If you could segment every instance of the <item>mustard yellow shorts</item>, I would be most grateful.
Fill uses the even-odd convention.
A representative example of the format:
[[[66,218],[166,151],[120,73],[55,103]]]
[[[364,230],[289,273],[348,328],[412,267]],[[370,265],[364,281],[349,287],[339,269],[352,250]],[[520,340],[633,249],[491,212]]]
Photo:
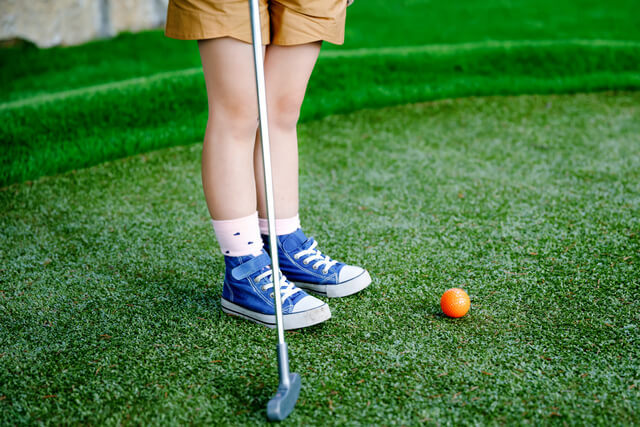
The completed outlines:
[[[262,29],[262,39],[264,44],[289,45],[297,45],[322,40],[335,44],[343,44],[344,36],[347,0],[259,0]],[[231,37],[248,43],[252,43],[249,6],[248,0],[170,0],[168,6],[165,35],[172,38],[187,40],[195,40],[225,37]]]

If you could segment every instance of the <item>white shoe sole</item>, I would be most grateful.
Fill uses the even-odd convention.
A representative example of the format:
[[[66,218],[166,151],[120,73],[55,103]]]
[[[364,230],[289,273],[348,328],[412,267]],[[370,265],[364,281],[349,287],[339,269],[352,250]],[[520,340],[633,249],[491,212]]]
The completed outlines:
[[[372,280],[368,272],[365,270],[359,275],[345,282],[338,284],[315,284],[300,282],[294,282],[294,284],[300,288],[314,292],[331,298],[344,297],[354,294],[368,287]]]
[[[315,325],[323,322],[331,318],[331,314],[329,306],[326,303],[318,307],[305,311],[289,314],[283,314],[284,329],[289,330],[303,328]],[[276,316],[264,314],[246,309],[223,298],[221,300],[222,311],[227,314],[244,318],[271,328],[275,328],[276,324]]]

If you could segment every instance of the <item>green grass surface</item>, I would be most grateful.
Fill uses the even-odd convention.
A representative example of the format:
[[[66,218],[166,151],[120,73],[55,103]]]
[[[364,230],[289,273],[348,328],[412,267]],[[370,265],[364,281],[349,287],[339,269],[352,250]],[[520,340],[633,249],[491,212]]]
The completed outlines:
[[[330,301],[334,317],[325,325],[287,334],[293,370],[302,374],[303,388],[298,405],[287,422],[294,425],[507,424],[633,425],[639,423],[640,387],[640,279],[640,92],[580,95],[471,98],[337,115],[301,125],[301,218],[308,233],[318,238],[325,253],[367,267],[375,279],[371,287],[357,296]],[[223,265],[208,219],[200,182],[200,146],[196,144],[157,151],[2,189],[0,199],[0,424],[253,424],[265,422],[265,405],[277,386],[274,331],[222,315],[219,305]],[[440,293],[452,286],[464,287],[472,298],[472,307],[467,317],[455,321],[441,316],[438,304]]]
[[[547,0],[511,2],[507,0],[444,2],[362,0],[350,8],[345,47],[327,45],[312,78],[302,114],[303,121],[367,107],[379,107],[448,98],[483,95],[535,93],[566,93],[611,90],[635,90],[640,88],[640,15],[635,12],[635,0],[616,0],[612,2]],[[160,30],[136,34],[123,34],[112,40],[93,42],[80,46],[39,50],[27,44],[0,50],[0,169],[0,186],[89,166],[141,152],[201,140],[206,120],[206,96],[196,43],[166,39]]]
[[[452,44],[492,40],[560,40],[581,39],[640,40],[640,15],[636,13],[637,0],[612,0],[606,3],[593,0],[564,1],[552,0],[490,0],[486,1],[468,0],[453,2],[361,0],[348,9],[348,21],[344,49],[387,46],[409,46],[431,44]],[[191,67],[200,66],[200,61],[195,42],[184,42],[165,38],[160,30],[135,35],[123,34],[114,40],[93,42],[83,46],[56,48],[40,51],[29,45],[10,50],[0,50],[0,102],[18,99],[30,94],[63,90]],[[341,49],[327,44],[326,49]]]
[[[571,41],[548,43],[499,43],[378,51],[352,51],[327,55],[319,61],[310,82],[301,117],[302,121],[366,107],[378,107],[435,99],[477,95],[566,92],[640,88],[640,43],[607,42],[589,43]],[[32,179],[163,147],[186,144],[202,139],[207,117],[206,93],[202,71],[190,69],[185,72],[164,74],[155,77],[20,101],[0,107],[0,121],[4,124],[0,131],[0,185]]]

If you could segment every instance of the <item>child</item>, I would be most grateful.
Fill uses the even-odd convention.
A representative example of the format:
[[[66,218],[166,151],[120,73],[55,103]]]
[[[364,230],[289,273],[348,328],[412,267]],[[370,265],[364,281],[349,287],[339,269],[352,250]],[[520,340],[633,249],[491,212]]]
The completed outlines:
[[[168,37],[198,41],[207,90],[209,112],[202,154],[202,177],[203,187],[214,230],[225,260],[226,269],[221,302],[223,311],[269,326],[275,325],[271,260],[265,249],[268,243],[261,151],[258,129],[258,113],[248,0],[169,0],[166,33]],[[336,44],[343,44],[347,0],[260,0],[262,39],[265,44],[264,62],[270,135],[277,236],[280,267],[285,277],[281,282],[284,328],[289,329],[306,327],[328,320],[331,315],[327,303],[305,293],[304,289],[331,297],[347,296],[367,287],[372,280],[366,270],[335,261],[320,252],[316,241],[303,233],[298,215],[298,159],[296,127],[307,84],[324,40]]]

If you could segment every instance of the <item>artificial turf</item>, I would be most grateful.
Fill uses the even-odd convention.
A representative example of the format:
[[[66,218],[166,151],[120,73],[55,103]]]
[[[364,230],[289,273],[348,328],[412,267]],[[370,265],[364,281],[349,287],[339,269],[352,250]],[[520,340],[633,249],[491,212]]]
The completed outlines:
[[[378,107],[436,99],[480,95],[535,93],[559,93],[613,89],[640,89],[640,42],[575,41],[481,43],[377,50],[333,51],[320,59],[309,84],[301,115],[302,121],[366,107]],[[186,144],[202,139],[207,117],[206,93],[202,71],[192,68],[182,72],[161,74],[148,78],[29,98],[0,105],[0,147],[0,186],[96,164],[101,162],[163,147]]]
[[[342,47],[326,44],[325,49],[339,49],[375,48],[383,46],[420,46],[428,44],[453,44],[497,40],[640,40],[640,15],[636,13],[637,0],[610,0],[605,3],[594,0],[521,0],[516,2],[508,0],[461,0],[454,2],[360,0],[348,9],[345,43]],[[0,49],[0,102],[19,99],[36,94],[70,89],[192,67],[201,66],[195,42],[187,42],[168,39],[159,30],[137,34],[122,34],[113,40],[92,42],[81,46],[63,47],[40,50],[29,44],[21,44],[12,49]]]
[[[363,0],[350,8],[345,47],[326,46],[312,77],[302,113],[303,121],[366,107],[378,107],[445,98],[484,95],[535,93],[566,93],[608,90],[632,90],[640,88],[640,17],[635,11],[635,0],[615,0],[606,4],[590,0],[570,1],[549,0],[512,2],[507,0],[438,2]],[[169,40],[159,30],[137,34],[123,34],[113,40],[93,42],[80,46],[39,50],[27,44],[0,50],[0,164],[0,187],[167,146],[186,144],[201,139],[206,120],[206,94],[195,42]]]
[[[306,231],[317,238],[326,254],[366,267],[375,279],[369,289],[353,297],[330,301],[334,318],[320,326],[287,334],[292,369],[303,376],[303,390],[288,423],[297,425],[508,424],[628,425],[640,423],[640,315],[638,299],[640,292],[640,92],[470,98],[329,116],[300,126],[301,216]],[[210,225],[200,183],[200,145],[196,144],[160,150],[1,189],[0,195],[0,424],[256,424],[265,422],[265,405],[277,387],[274,331],[221,314],[219,304],[223,265]],[[441,316],[437,299],[447,287],[465,287],[473,303],[468,316],[455,320]]]

